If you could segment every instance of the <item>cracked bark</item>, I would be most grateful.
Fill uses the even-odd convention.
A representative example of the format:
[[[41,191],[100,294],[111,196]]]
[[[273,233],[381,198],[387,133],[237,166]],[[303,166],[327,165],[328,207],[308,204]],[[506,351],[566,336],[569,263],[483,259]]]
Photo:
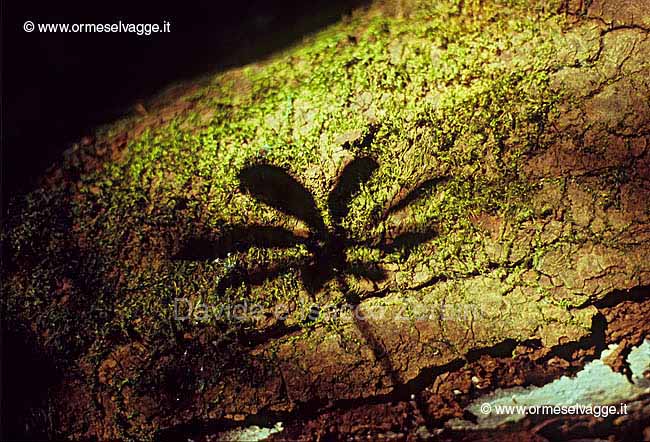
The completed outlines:
[[[386,281],[374,285],[353,304],[366,313],[379,308],[387,318],[405,316],[399,321],[370,318],[364,322],[344,314],[337,323],[309,325],[271,321],[251,332],[243,331],[233,338],[217,329],[192,334],[174,330],[177,340],[164,349],[150,348],[133,332],[97,349],[85,360],[75,360],[53,395],[59,435],[73,439],[137,437],[147,435],[161,441],[190,437],[196,440],[215,440],[225,430],[247,425],[271,425],[281,419],[287,430],[274,438],[298,438],[396,435],[401,438],[434,433],[442,440],[466,437],[442,428],[446,419],[463,416],[463,408],[471,399],[499,387],[538,384],[574,372],[611,342],[622,344],[610,364],[625,372],[624,356],[650,332],[647,326],[650,242],[650,117],[649,18],[635,2],[599,1],[576,5],[569,1],[563,6],[569,22],[561,35],[557,58],[547,71],[554,90],[560,96],[557,114],[548,119],[534,144],[545,148],[526,152],[520,172],[533,184],[530,198],[533,216],[521,222],[482,211],[471,218],[480,236],[468,255],[481,257],[473,268],[452,255],[447,262],[434,262],[432,247],[425,244],[419,254],[392,265]],[[150,287],[133,280],[126,288],[116,284],[114,292],[133,297]],[[523,56],[532,48],[524,46],[502,53],[502,61]],[[560,430],[552,423],[533,428],[532,433],[543,436]],[[340,306],[342,301],[326,291],[319,300]],[[446,150],[463,143],[462,134],[452,134]],[[445,193],[452,179],[431,178]],[[403,312],[420,307],[429,314],[424,318]],[[466,233],[448,230],[449,245]],[[453,312],[447,308],[466,305],[467,311]],[[348,293],[347,282],[339,282],[339,292]],[[505,140],[505,151],[521,140]],[[435,130],[420,122],[421,133]],[[569,43],[575,40],[585,47],[575,49]]]

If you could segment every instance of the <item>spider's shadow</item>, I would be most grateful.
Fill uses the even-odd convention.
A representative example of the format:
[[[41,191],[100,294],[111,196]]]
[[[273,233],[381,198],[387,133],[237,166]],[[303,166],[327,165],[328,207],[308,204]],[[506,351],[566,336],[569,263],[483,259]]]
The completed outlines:
[[[349,304],[355,309],[359,308],[360,298],[349,288],[346,277],[351,276],[367,279],[375,283],[383,281],[388,277],[386,271],[376,264],[359,261],[349,262],[346,257],[346,248],[358,245],[378,248],[382,253],[407,252],[437,235],[434,230],[425,228],[418,231],[406,231],[393,236],[384,236],[361,242],[354,240],[344,227],[343,221],[349,213],[354,198],[365,183],[369,181],[380,165],[371,157],[362,157],[350,161],[343,169],[329,194],[327,204],[332,225],[326,225],[310,192],[284,169],[269,164],[259,164],[246,167],[239,173],[239,187],[242,192],[273,208],[303,221],[309,228],[309,232],[305,237],[282,227],[258,225],[235,225],[224,228],[217,236],[197,238],[188,241],[178,255],[177,259],[208,260],[225,257],[232,253],[243,253],[252,247],[271,248],[289,248],[303,245],[309,253],[307,259],[299,261],[280,260],[271,267],[259,267],[254,270],[235,268],[221,279],[217,287],[218,293],[243,283],[248,287],[261,284],[298,267],[305,288],[313,297],[330,281],[335,281]],[[427,195],[431,189],[440,183],[441,179],[423,181],[413,189],[400,192],[374,220],[375,224],[402,210]],[[371,325],[354,313],[355,324],[394,385],[400,384],[401,380],[391,363],[383,344],[373,336]],[[241,339],[246,344],[255,345],[298,331],[300,326],[286,326],[281,320],[268,330],[254,331]]]
[[[427,228],[361,241],[355,240],[344,227],[343,222],[349,212],[354,199],[364,184],[368,182],[379,167],[378,163],[370,157],[359,157],[347,163],[337,178],[328,196],[327,205],[331,222],[329,227],[324,221],[311,193],[287,171],[277,166],[266,164],[256,164],[243,168],[238,175],[240,191],[285,214],[303,221],[309,227],[309,233],[300,235],[283,227],[253,224],[224,226],[218,234],[192,238],[186,242],[175,258],[196,261],[222,259],[233,253],[244,253],[253,247],[264,248],[287,249],[298,246],[304,246],[308,252],[307,258],[279,259],[271,265],[249,264],[245,269],[237,265],[220,279],[216,288],[219,293],[243,283],[247,287],[259,285],[284,273],[298,269],[303,285],[312,298],[330,281],[335,281],[350,303],[357,305],[360,301],[359,297],[351,291],[346,281],[347,276],[366,279],[378,284],[387,278],[387,272],[377,264],[360,261],[349,262],[346,256],[346,248],[357,246],[367,246],[379,249],[381,253],[409,253],[411,249],[435,237],[436,233],[433,229]],[[414,188],[400,192],[372,222],[376,225],[429,194],[430,190],[440,183],[440,178],[424,181]]]

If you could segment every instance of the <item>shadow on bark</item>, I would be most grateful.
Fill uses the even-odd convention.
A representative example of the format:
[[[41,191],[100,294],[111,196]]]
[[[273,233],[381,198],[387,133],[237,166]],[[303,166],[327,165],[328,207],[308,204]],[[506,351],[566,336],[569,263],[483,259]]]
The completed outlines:
[[[260,202],[304,222],[310,228],[306,237],[300,237],[288,230],[279,227],[254,225],[225,227],[215,238],[196,238],[184,245],[176,259],[209,260],[221,258],[233,253],[243,253],[252,247],[271,248],[288,248],[304,245],[309,253],[307,259],[291,265],[284,261],[274,264],[274,268],[261,268],[253,274],[239,269],[221,280],[216,290],[224,290],[230,286],[259,284],[295,267],[306,290],[316,304],[316,296],[331,280],[335,283],[353,312],[355,325],[396,389],[403,382],[399,374],[393,367],[387,350],[373,332],[371,323],[365,320],[360,310],[361,296],[349,287],[347,278],[351,276],[365,278],[375,283],[384,281],[388,276],[386,270],[376,263],[347,260],[346,249],[359,245],[377,248],[382,253],[406,253],[436,236],[436,232],[430,228],[404,232],[393,238],[378,238],[362,242],[354,239],[344,226],[344,221],[357,194],[379,168],[379,164],[371,157],[360,157],[351,161],[344,167],[328,197],[328,209],[332,225],[326,226],[312,195],[302,184],[285,170],[273,165],[259,164],[243,168],[239,174],[240,190]],[[403,191],[386,209],[378,221],[382,221],[428,195],[443,179],[426,180],[413,189]],[[259,345],[300,331],[301,326],[287,326],[281,320],[273,326],[240,335],[243,344],[249,346]],[[315,304],[303,324],[315,321],[320,313],[320,306]]]

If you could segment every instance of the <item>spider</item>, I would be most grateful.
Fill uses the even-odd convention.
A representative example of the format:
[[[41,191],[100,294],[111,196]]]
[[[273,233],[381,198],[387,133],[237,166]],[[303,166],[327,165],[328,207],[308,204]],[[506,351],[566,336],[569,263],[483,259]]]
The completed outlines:
[[[352,200],[363,184],[368,181],[380,165],[371,157],[360,157],[351,161],[344,167],[328,197],[327,204],[331,222],[329,227],[324,221],[311,194],[301,183],[280,167],[267,164],[258,164],[245,167],[238,174],[240,190],[258,201],[284,213],[302,220],[309,228],[309,233],[304,237],[280,226],[257,225],[236,225],[225,227],[215,241],[190,242],[182,253],[183,258],[198,259],[224,258],[234,252],[245,252],[252,247],[267,248],[287,248],[303,245],[307,248],[309,258],[299,263],[300,275],[305,288],[313,298],[329,281],[335,281],[352,309],[357,310],[361,301],[359,294],[349,288],[346,277],[351,276],[367,278],[374,282],[380,282],[388,276],[379,266],[364,262],[350,262],[345,254],[348,248],[361,245],[378,248],[385,253],[397,251],[405,252],[435,236],[435,232],[430,229],[424,232],[409,231],[393,236],[383,236],[367,241],[356,241],[345,228],[343,221],[348,214]],[[229,276],[219,282],[217,291],[245,282],[250,285],[262,283],[292,269],[294,262],[280,262],[259,272],[231,271]],[[354,311],[353,317],[355,325],[395,386],[401,383],[401,378],[394,368],[382,343],[376,339],[370,325]],[[426,180],[414,189],[401,192],[377,217],[379,221],[387,219],[390,215],[403,209],[426,194],[428,190],[447,177]],[[243,337],[243,342],[253,345],[300,330],[300,325],[286,326],[281,318],[277,324],[266,330],[250,333]],[[313,306],[306,322],[314,321],[320,313],[320,307]]]
[[[363,262],[350,262],[345,253],[350,247],[367,246],[380,249],[384,254],[399,251],[406,252],[435,236],[434,230],[422,232],[405,232],[393,237],[384,235],[369,241],[354,240],[344,227],[343,221],[348,214],[352,200],[363,184],[368,181],[380,165],[371,157],[360,157],[351,161],[344,167],[328,197],[328,207],[331,225],[326,225],[310,192],[297,180],[282,168],[267,164],[257,164],[245,167],[238,173],[239,189],[258,201],[284,213],[302,220],[310,229],[306,237],[281,227],[255,224],[247,225],[233,225],[225,227],[215,240],[194,240],[189,242],[181,253],[180,257],[198,260],[224,258],[235,252],[245,252],[252,247],[267,248],[289,248],[302,245],[307,249],[309,258],[298,263],[299,275],[307,292],[313,297],[330,281],[335,281],[349,304],[358,305],[360,301],[358,293],[352,291],[346,281],[347,276],[366,278],[376,283],[383,281],[387,276],[386,272],[375,264]],[[259,272],[233,271],[219,282],[217,292],[242,281],[254,285],[259,284],[293,268],[294,262],[279,261]],[[378,217],[379,221],[387,219],[391,214],[401,210],[424,195],[428,189],[439,183],[441,178],[425,181],[409,192],[402,192]]]

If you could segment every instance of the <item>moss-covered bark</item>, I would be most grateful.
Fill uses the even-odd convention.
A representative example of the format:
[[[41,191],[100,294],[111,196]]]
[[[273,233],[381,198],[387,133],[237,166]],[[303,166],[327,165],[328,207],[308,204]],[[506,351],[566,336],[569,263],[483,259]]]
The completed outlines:
[[[578,7],[550,2],[390,2],[375,5],[268,60],[171,89],[148,104],[148,115],[136,115],[101,129],[75,146],[37,190],[15,201],[3,232],[5,304],[12,327],[25,327],[64,371],[63,381],[54,387],[53,410],[57,436],[75,439],[149,439],[165,428],[210,421],[216,429],[258,414],[298,415],[306,403],[324,406],[333,401],[386,397],[431,369],[447,366],[474,351],[507,342],[537,342],[548,348],[589,337],[598,301],[610,294],[650,284],[650,137],[649,9],[611,0]],[[296,180],[290,185],[272,177],[260,185],[304,186],[324,224],[314,227],[302,206],[292,212],[296,189],[270,204],[244,184],[241,171],[257,163],[281,168]],[[287,314],[283,320],[272,314],[254,315],[246,320],[174,321],[176,298],[222,308],[244,303]],[[347,169],[360,157],[377,165],[342,208],[332,210]],[[316,254],[344,254],[338,269],[317,287],[307,284]],[[250,226],[272,226],[292,235],[293,247],[270,247],[278,238],[252,236]],[[328,314],[345,304],[368,317],[362,322],[350,312]],[[323,238],[346,249],[319,248]],[[375,273],[355,271],[361,261]]]

